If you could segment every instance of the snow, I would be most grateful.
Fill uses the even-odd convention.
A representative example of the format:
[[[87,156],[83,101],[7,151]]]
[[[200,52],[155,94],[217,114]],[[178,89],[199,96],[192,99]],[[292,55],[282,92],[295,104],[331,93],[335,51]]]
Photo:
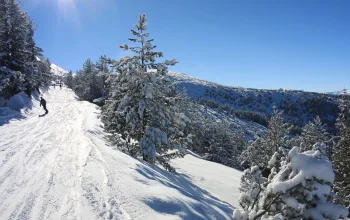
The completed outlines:
[[[252,210],[249,214],[249,219],[253,220],[256,216],[257,215],[256,211]]]
[[[316,178],[322,180],[331,184],[333,184],[335,175],[333,171],[331,162],[325,160],[317,159],[314,154],[307,154],[307,152],[303,153],[298,153],[298,147],[294,147],[289,153],[289,157],[291,157],[291,167],[293,170],[291,179],[283,181],[283,175],[280,174],[276,176],[269,187],[275,193],[280,192],[284,193],[288,190],[297,185],[301,183],[304,184],[306,179],[311,179]],[[323,195],[330,193],[330,186],[325,188],[320,188],[316,191],[322,190]],[[295,175],[296,171],[298,173]]]
[[[284,111],[283,116],[286,121],[295,125],[299,126],[313,120],[316,115],[314,109],[318,109],[317,113],[321,118],[322,122],[328,120],[334,122],[337,116],[335,112],[338,107],[338,97],[333,95],[313,92],[307,92],[295,90],[273,90],[246,88],[222,85],[207,81],[198,79],[179,72],[169,71],[167,75],[178,84],[179,91],[185,91],[189,96],[195,100],[202,100],[209,102],[214,102],[222,107],[228,107],[236,112],[238,119],[248,119],[238,115],[239,112],[249,112],[261,118],[270,116],[275,106]],[[252,122],[262,123],[259,121],[249,119],[252,123],[247,125],[243,130],[251,130],[255,128],[259,129],[258,125]],[[334,126],[327,126],[326,129],[334,130]]]
[[[348,211],[342,207],[331,203],[326,202],[322,204],[318,204],[316,208],[310,209],[306,214],[305,212],[305,216],[310,217],[313,219],[325,219],[324,216],[328,218],[326,219],[340,219],[342,216],[342,219],[347,217],[348,215]]]
[[[23,92],[21,92],[11,97],[7,102],[7,106],[12,109],[17,111],[26,107],[30,107],[32,101],[29,99],[28,95]]]
[[[31,108],[21,112],[22,119],[10,121],[0,127],[0,219],[137,219],[231,219],[234,208],[238,206],[239,187],[241,172],[222,165],[200,159],[194,155],[188,155],[171,161],[171,165],[175,167],[178,173],[169,173],[163,169],[127,155],[106,144],[105,135],[101,127],[98,108],[93,104],[77,100],[73,92],[65,87],[58,91],[52,88],[46,91],[42,91],[47,103],[49,114],[42,117],[37,117],[45,111],[39,107],[39,101],[37,97],[32,97],[30,104]],[[1,117],[6,117],[6,113],[15,111],[8,108]]]
[[[29,112],[32,107],[32,99],[37,99],[39,98],[38,93],[35,92],[31,98],[30,98],[23,92],[21,92],[13,96],[8,100],[4,99],[0,99],[0,126],[6,123],[8,123],[14,120],[20,119],[24,118],[23,114],[20,113],[22,113]]]
[[[329,92],[328,94],[335,95],[345,95],[343,94],[348,95],[350,95],[350,90],[348,89],[344,89],[337,91],[333,92]]]
[[[54,64],[51,64],[51,72],[55,75],[60,77],[65,76],[68,72],[68,71]]]

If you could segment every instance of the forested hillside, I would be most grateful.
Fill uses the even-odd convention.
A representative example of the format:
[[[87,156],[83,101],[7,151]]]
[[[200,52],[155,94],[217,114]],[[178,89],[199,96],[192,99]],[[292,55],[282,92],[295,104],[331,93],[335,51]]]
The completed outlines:
[[[199,103],[207,106],[219,112],[226,112],[227,114],[236,116],[239,118],[256,122],[265,126],[267,125],[267,121],[273,112],[273,108],[283,110],[283,116],[288,122],[296,126],[294,129],[299,133],[301,127],[308,122],[313,120],[318,115],[322,122],[326,124],[329,132],[334,133],[340,95],[327,94],[283,89],[277,90],[252,89],[246,88],[225,86],[193,78],[183,74],[175,72],[170,72],[170,75],[180,84],[179,89],[186,91],[188,95]]]

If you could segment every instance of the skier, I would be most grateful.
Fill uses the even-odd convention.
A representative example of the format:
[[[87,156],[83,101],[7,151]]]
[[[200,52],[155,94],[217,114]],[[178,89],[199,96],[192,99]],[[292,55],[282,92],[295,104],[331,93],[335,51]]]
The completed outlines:
[[[60,89],[62,89],[62,84],[60,84]]]
[[[48,114],[48,111],[46,107],[46,101],[43,97],[39,98],[41,99],[40,102],[40,108],[42,105],[45,111],[45,114]]]

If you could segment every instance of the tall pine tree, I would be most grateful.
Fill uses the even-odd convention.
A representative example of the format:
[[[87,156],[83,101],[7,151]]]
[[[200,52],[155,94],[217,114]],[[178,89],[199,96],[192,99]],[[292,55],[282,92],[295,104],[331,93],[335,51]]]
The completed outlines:
[[[143,13],[139,18],[134,30],[130,30],[135,37],[129,39],[135,47],[124,44],[120,48],[134,52],[133,56],[127,56],[117,61],[114,61],[114,67],[119,74],[115,77],[111,90],[111,95],[103,109],[103,119],[105,127],[108,131],[119,133],[126,139],[131,138],[137,140],[144,160],[151,162],[158,160],[164,165],[168,163],[162,159],[177,155],[174,153],[170,153],[170,149],[181,149],[179,145],[179,139],[186,135],[183,130],[189,120],[185,114],[181,113],[175,104],[179,97],[176,90],[176,86],[167,75],[169,65],[174,65],[178,62],[176,60],[160,62],[156,62],[157,58],[163,57],[163,53],[153,50],[157,47],[152,45],[153,39],[149,39],[149,33],[146,32],[147,28],[147,19]]]
[[[7,98],[21,91],[26,91],[29,96],[33,89],[38,89],[39,86],[47,84],[50,80],[51,76],[49,64],[42,58],[42,49],[37,46],[34,40],[34,33],[35,29],[32,21],[28,14],[21,9],[20,3],[15,0],[0,0],[0,73],[0,96]]]
[[[336,174],[335,186],[334,188],[337,193],[343,200],[343,204],[350,207],[350,116],[349,99],[348,95],[344,94],[340,101],[339,108],[340,112],[337,121],[337,126],[340,138],[340,139],[334,153],[333,158],[335,174]]]
[[[301,136],[300,137],[301,147],[302,145],[301,150],[304,151],[311,150],[314,144],[318,142],[325,142],[329,139],[329,135],[321,121],[319,117],[320,116],[316,116],[314,120],[310,122],[303,127]]]
[[[288,143],[290,131],[292,127],[287,123],[284,121],[283,116],[283,112],[275,109],[271,117],[268,122],[268,129],[263,141],[263,146],[265,153],[266,151],[265,158],[265,166],[269,160],[276,152],[280,150],[280,148],[289,148]]]

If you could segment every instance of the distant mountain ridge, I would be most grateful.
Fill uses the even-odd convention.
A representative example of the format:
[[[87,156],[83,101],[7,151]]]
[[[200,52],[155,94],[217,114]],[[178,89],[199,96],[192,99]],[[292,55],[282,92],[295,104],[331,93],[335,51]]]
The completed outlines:
[[[168,75],[179,84],[179,89],[184,90],[192,98],[203,105],[206,105],[219,112],[226,112],[230,114],[246,120],[257,122],[265,126],[267,118],[271,115],[273,108],[283,110],[285,119],[292,124],[298,129],[318,115],[325,124],[330,132],[335,132],[335,123],[338,112],[339,95],[335,94],[328,94],[295,90],[274,90],[246,88],[229,86],[225,86],[207,81],[194,78],[181,73],[171,71]]]

